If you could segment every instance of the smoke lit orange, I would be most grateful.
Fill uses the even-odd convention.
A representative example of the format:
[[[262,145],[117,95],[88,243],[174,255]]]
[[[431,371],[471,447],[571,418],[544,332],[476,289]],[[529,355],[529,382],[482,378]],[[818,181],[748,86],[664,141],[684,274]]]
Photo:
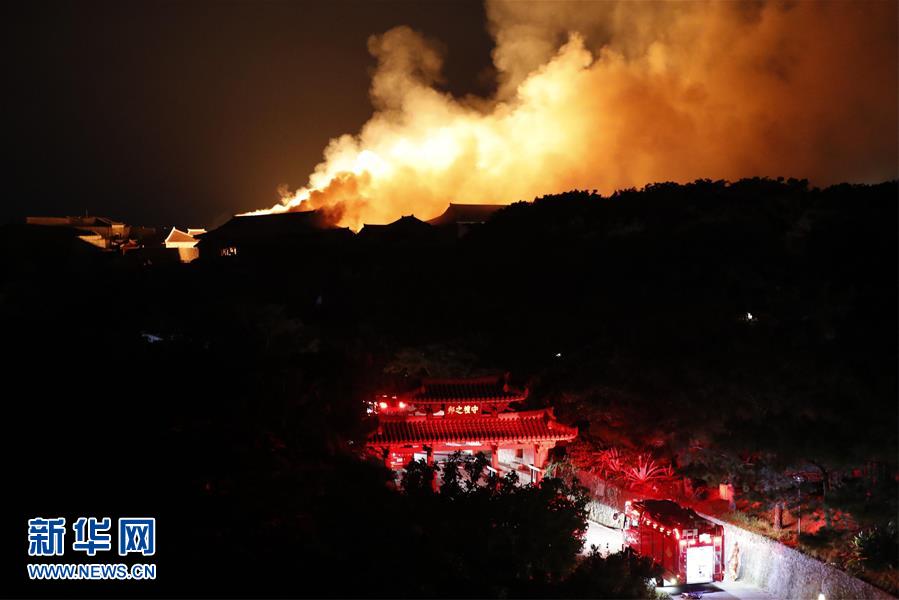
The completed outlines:
[[[453,98],[432,86],[439,77],[443,58],[425,38],[404,26],[370,38],[368,47],[379,63],[370,87],[375,113],[358,134],[333,138],[305,187],[282,194],[282,202],[262,212],[321,209],[340,225],[359,229],[364,223],[385,223],[410,213],[427,220],[443,211],[448,203],[505,203],[574,188],[607,191],[664,180],[731,179],[756,175],[805,177],[820,185],[846,180],[869,181],[897,178],[896,3],[649,3],[488,2],[489,25],[496,41],[494,59],[500,78],[495,98]]]

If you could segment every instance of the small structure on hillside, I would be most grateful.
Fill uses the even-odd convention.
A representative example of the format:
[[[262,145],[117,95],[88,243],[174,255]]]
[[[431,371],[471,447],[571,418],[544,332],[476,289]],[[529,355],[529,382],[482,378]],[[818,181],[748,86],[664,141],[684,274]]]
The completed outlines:
[[[50,217],[30,216],[26,218],[26,224],[34,225],[71,228],[77,230],[79,239],[94,246],[106,250],[116,249],[128,241],[131,227],[125,224],[106,217],[96,216],[78,216]]]
[[[199,256],[199,251],[196,247],[199,240],[196,236],[206,233],[206,229],[194,228],[189,228],[186,232],[173,227],[164,241],[165,248],[170,249],[176,249],[182,263],[188,263],[195,259]]]

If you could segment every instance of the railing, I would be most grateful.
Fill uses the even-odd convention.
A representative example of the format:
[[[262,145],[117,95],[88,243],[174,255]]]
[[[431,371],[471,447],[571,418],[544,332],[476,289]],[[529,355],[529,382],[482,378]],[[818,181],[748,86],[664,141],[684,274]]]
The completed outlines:
[[[657,481],[647,483],[630,489],[611,483],[595,474],[577,469],[577,477],[581,484],[586,487],[594,499],[618,510],[623,510],[625,501],[647,498],[670,499],[684,502],[685,498],[682,481],[677,480],[665,482]]]
[[[593,498],[598,501],[614,508],[620,511],[624,511],[624,505],[627,500],[631,500],[637,497],[634,493],[623,489],[606,481],[593,473],[577,470],[577,476],[581,484],[586,487]]]

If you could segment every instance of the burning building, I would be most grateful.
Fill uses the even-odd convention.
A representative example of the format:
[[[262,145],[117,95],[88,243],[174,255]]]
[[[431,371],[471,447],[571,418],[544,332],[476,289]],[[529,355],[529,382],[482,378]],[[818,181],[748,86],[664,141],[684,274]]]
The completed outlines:
[[[505,206],[497,204],[464,204],[450,203],[446,210],[435,218],[429,220],[428,223],[438,227],[445,227],[454,229],[458,238],[464,235],[472,228],[478,226],[488,221],[490,217]]]
[[[374,224],[365,224],[358,234],[360,240],[375,243],[394,243],[427,241],[435,239],[435,230],[433,226],[426,222],[420,220],[411,214],[386,225]]]
[[[209,232],[192,235],[173,229],[165,245],[181,243],[190,244],[192,239],[197,239],[196,248],[202,258],[245,256],[270,257],[276,255],[347,242],[355,238],[351,229],[334,225],[335,215],[323,210],[297,211],[236,215],[220,227]],[[364,224],[355,239],[368,244],[388,245],[409,243],[420,244],[447,244],[464,235],[472,228],[484,223],[505,205],[485,204],[449,204],[443,214],[425,222],[412,215],[404,216],[388,224]]]
[[[896,2],[528,2],[489,0],[485,4],[497,87],[493,95],[459,97],[445,91],[444,59],[447,48],[404,25],[369,38],[368,48],[376,62],[369,91],[374,114],[359,130],[332,138],[303,187],[282,189],[281,201],[262,212],[320,209],[334,213],[337,223],[357,230],[366,222],[387,223],[412,212],[425,220],[439,214],[449,202],[476,202],[483,198],[505,204],[571,189],[596,189],[604,195],[661,181],[687,182],[703,178],[732,180],[785,173],[823,185],[846,181],[874,181],[897,177]]]
[[[277,214],[249,215],[235,216],[220,227],[209,232],[199,235],[197,246],[201,258],[231,257],[245,255],[264,257],[305,250],[311,247],[331,244],[350,239],[353,234],[348,228],[335,227],[325,215],[318,211],[301,211]]]

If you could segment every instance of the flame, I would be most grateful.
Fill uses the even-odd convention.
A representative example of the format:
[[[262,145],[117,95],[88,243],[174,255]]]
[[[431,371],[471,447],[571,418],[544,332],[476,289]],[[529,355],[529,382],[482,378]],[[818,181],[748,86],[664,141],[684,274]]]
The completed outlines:
[[[598,189],[603,192],[664,180],[687,181],[703,177],[733,179],[756,175],[808,177],[816,184],[897,177],[896,3],[888,3],[564,3],[492,2],[487,5],[490,29],[497,43],[493,57],[500,78],[494,98],[455,98],[436,89],[443,60],[432,43],[405,26],[369,39],[369,50],[379,61],[370,88],[375,113],[358,134],[332,139],[306,185],[292,192],[284,188],[280,204],[251,214],[321,209],[337,224],[358,230],[365,223],[386,223],[408,213],[427,220],[442,212],[449,203],[506,203],[570,189]]]

